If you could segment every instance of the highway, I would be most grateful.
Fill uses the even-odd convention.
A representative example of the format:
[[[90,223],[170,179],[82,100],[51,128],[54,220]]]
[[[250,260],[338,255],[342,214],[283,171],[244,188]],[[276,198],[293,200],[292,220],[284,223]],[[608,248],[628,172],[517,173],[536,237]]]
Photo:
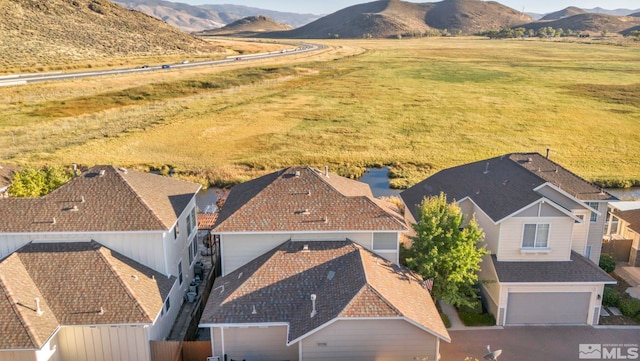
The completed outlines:
[[[5,86],[18,86],[36,82],[57,81],[81,78],[148,72],[157,71],[166,71],[172,69],[176,69],[193,67],[212,66],[240,61],[247,61],[293,55],[305,52],[309,52],[325,48],[325,45],[307,44],[299,44],[298,47],[277,51],[265,53],[242,55],[230,56],[223,59],[217,60],[193,62],[186,62],[175,64],[152,65],[141,67],[79,72],[68,73],[58,72],[20,74],[0,76],[0,87]]]

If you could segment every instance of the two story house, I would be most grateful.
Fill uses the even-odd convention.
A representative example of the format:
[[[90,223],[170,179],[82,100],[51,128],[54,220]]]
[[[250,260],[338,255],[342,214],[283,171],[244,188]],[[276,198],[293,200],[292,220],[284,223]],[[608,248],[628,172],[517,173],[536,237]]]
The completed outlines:
[[[0,360],[49,360],[112,359],[123,353],[128,360],[150,360],[149,340],[160,340],[167,337],[180,308],[192,277],[197,251],[196,235],[197,229],[195,197],[200,185],[171,178],[109,166],[96,166],[78,175],[66,184],[47,195],[36,199],[14,198],[0,199],[0,288],[6,296],[0,303],[0,330]]]
[[[538,153],[514,153],[443,170],[402,192],[401,196],[409,211],[407,216],[412,223],[418,218],[417,207],[425,197],[446,193],[448,201],[457,201],[467,220],[474,216],[485,234],[485,242],[490,253],[483,260],[479,277],[486,307],[495,317],[498,325],[559,324],[598,324],[604,285],[616,282],[598,266],[608,202],[616,200],[613,196]]]
[[[308,167],[290,167],[236,186],[231,191],[213,229],[214,236],[219,237],[223,276],[216,280],[200,321],[200,327],[211,329],[212,356],[222,359],[305,360],[345,360],[362,359],[395,360],[438,359],[440,340],[450,342],[449,336],[422,280],[407,269],[398,265],[400,234],[408,230],[400,214],[381,201],[373,198],[370,188],[365,184]]]
[[[610,217],[607,226],[606,237],[608,241],[613,242],[621,240],[629,242],[628,257],[628,265],[632,267],[640,267],[640,201],[624,201],[611,204],[609,211]]]

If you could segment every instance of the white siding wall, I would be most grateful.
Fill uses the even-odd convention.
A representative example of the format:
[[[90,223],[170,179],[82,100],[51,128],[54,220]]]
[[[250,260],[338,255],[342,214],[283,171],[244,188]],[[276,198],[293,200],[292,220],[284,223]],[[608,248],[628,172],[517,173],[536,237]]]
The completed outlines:
[[[290,239],[295,241],[342,240],[348,239],[363,246],[369,250],[373,250],[373,233],[369,232],[357,233],[288,233],[266,234],[221,234],[222,276],[230,273],[261,255],[269,251]],[[397,263],[398,256],[398,252],[392,252],[387,251],[379,254],[383,257]]]
[[[284,360],[297,361],[299,355],[298,344],[286,346],[287,340],[287,326],[272,326],[270,327],[243,327],[219,328],[212,328],[214,356],[219,356],[222,361],[224,354],[228,354],[228,360],[243,360],[280,361]],[[224,340],[224,350],[220,343],[222,337]]]
[[[30,237],[26,234],[4,234],[0,233],[0,260],[5,258],[18,249],[30,242]]]
[[[516,217],[510,218],[501,223],[500,238],[500,247],[497,256],[498,260],[503,261],[564,261],[570,259],[571,243],[574,221],[572,218],[566,216],[562,218],[550,217],[524,217],[520,218]],[[535,253],[525,253],[521,252],[524,223],[550,223],[548,246],[551,250],[547,253],[543,252]]]
[[[347,320],[341,319],[309,336],[301,341],[302,355],[302,361],[334,361],[338,360],[361,361],[375,360],[379,361],[424,360],[437,360],[438,338],[420,329],[404,320]]]
[[[487,248],[492,254],[496,254],[498,252],[500,232],[500,225],[496,225],[480,208],[474,206],[471,211],[471,214],[465,214],[465,218],[471,219],[471,216],[475,215],[477,223],[483,231],[485,235],[485,243],[487,244]]]
[[[581,215],[585,221],[582,223],[574,223],[574,227],[572,241],[572,250],[582,255],[586,255],[585,254],[587,243],[587,237],[589,229],[589,212],[585,210],[572,212],[577,215]]]
[[[150,361],[149,343],[147,338],[146,329],[141,326],[117,326],[113,327],[105,326],[100,327],[62,327],[58,334],[59,349],[63,361]]]
[[[178,285],[177,279],[172,288],[168,297],[170,298],[170,308],[168,312],[161,312],[157,315],[154,324],[148,328],[148,334],[149,340],[163,340],[168,336],[180,310],[180,307],[184,301],[184,295],[185,293]],[[166,303],[163,307],[166,307]]]
[[[598,265],[601,251],[602,240],[604,232],[606,221],[606,214],[608,207],[608,202],[599,202],[599,207],[598,209],[601,214],[602,215],[598,215],[596,223],[589,223],[589,230],[587,238],[587,244],[591,246],[591,252],[590,259]],[[589,216],[587,216],[587,223],[589,220]]]

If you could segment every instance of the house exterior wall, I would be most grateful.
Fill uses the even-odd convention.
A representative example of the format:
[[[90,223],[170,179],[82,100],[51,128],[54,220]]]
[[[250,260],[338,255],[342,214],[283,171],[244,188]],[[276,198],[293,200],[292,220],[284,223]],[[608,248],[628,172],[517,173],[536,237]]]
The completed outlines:
[[[178,286],[178,282],[177,279],[168,295],[170,307],[168,311],[166,311],[166,299],[163,306],[163,310],[157,315],[154,324],[148,328],[148,333],[149,340],[163,340],[168,336],[180,310],[180,307],[184,301],[185,292]]]
[[[139,326],[124,326],[99,326],[95,327],[79,326],[62,327],[58,333],[58,348],[61,360],[66,361],[109,361],[113,360],[144,361],[150,360],[150,354],[146,328]]]
[[[25,351],[0,351],[0,361],[40,361],[36,359],[36,351],[30,350]]]
[[[508,299],[510,293],[560,293],[590,293],[590,299],[589,310],[586,323],[590,325],[597,324],[601,305],[601,301],[596,297],[603,294],[604,284],[589,284],[547,283],[513,284],[502,283],[500,286],[500,295],[499,314],[500,318],[497,317],[497,324],[501,326],[505,325],[507,311]]]
[[[465,204],[464,208],[462,207],[465,220],[465,224],[475,215],[477,223],[482,229],[485,235],[485,241],[487,248],[492,254],[496,254],[498,252],[500,232],[500,225],[495,224],[485,212],[467,199],[459,204]]]
[[[608,202],[598,202],[598,210],[601,214],[597,216],[596,222],[589,222],[589,230],[587,238],[587,245],[591,247],[591,253],[589,258],[595,263],[598,264],[599,262],[601,251],[602,241],[604,233],[606,220],[606,215],[608,207]],[[586,221],[590,221],[588,217]]]
[[[328,361],[343,360],[356,361],[361,360],[394,361],[423,359],[432,360],[438,360],[439,340],[434,336],[402,319],[363,320],[359,319],[341,319],[301,340],[301,347],[302,361]]]
[[[222,276],[230,273],[259,256],[267,252],[290,239],[294,241],[342,240],[349,239],[393,262],[398,263],[398,254],[397,243],[395,251],[387,250],[380,252],[374,249],[373,240],[374,236],[374,232],[364,232],[358,233],[352,232],[298,233],[292,232],[290,233],[252,234],[240,234],[224,233],[220,235],[222,267]],[[399,240],[399,233],[395,232],[380,232],[381,238],[389,237],[389,235],[393,234],[398,244]]]
[[[219,356],[222,361],[225,353],[229,360],[246,360],[279,361],[283,360],[298,361],[299,356],[298,343],[287,347],[287,326],[283,326],[243,327],[239,327],[211,328],[213,337],[212,338],[213,356]],[[224,346],[222,346],[222,338],[224,341]]]
[[[484,255],[480,265],[481,269],[478,275],[478,279],[480,282],[482,295],[484,296],[485,305],[491,314],[498,320],[498,312],[500,301],[500,288],[501,288],[495,268],[491,259],[491,255]]]
[[[508,219],[501,223],[499,252],[496,255],[499,261],[570,261],[571,244],[574,220],[566,215],[565,217],[513,217]],[[548,246],[549,250],[531,251],[525,251],[521,250],[522,246],[524,224],[541,224],[546,223],[550,224],[549,231]]]
[[[57,334],[47,341],[40,350],[9,351],[0,351],[0,361],[62,361],[58,346],[58,337]]]
[[[587,238],[589,230],[589,225],[590,212],[587,210],[581,210],[579,211],[575,211],[572,213],[583,219],[583,223],[574,223],[573,235],[572,240],[572,250],[586,257]]]

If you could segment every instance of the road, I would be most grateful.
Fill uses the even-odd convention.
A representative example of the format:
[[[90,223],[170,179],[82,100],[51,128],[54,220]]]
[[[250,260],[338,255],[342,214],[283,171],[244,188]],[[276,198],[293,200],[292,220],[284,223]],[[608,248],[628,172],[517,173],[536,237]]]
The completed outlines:
[[[223,59],[217,60],[183,63],[158,65],[133,68],[112,69],[108,70],[68,73],[57,72],[47,73],[19,74],[14,75],[0,76],[0,86],[17,86],[38,82],[68,80],[71,79],[102,76],[149,72],[156,71],[167,71],[168,69],[212,66],[240,61],[248,61],[294,55],[301,53],[314,51],[325,48],[325,45],[309,44],[298,44],[297,48],[286,49],[285,51],[276,51],[272,52],[228,57]]]

